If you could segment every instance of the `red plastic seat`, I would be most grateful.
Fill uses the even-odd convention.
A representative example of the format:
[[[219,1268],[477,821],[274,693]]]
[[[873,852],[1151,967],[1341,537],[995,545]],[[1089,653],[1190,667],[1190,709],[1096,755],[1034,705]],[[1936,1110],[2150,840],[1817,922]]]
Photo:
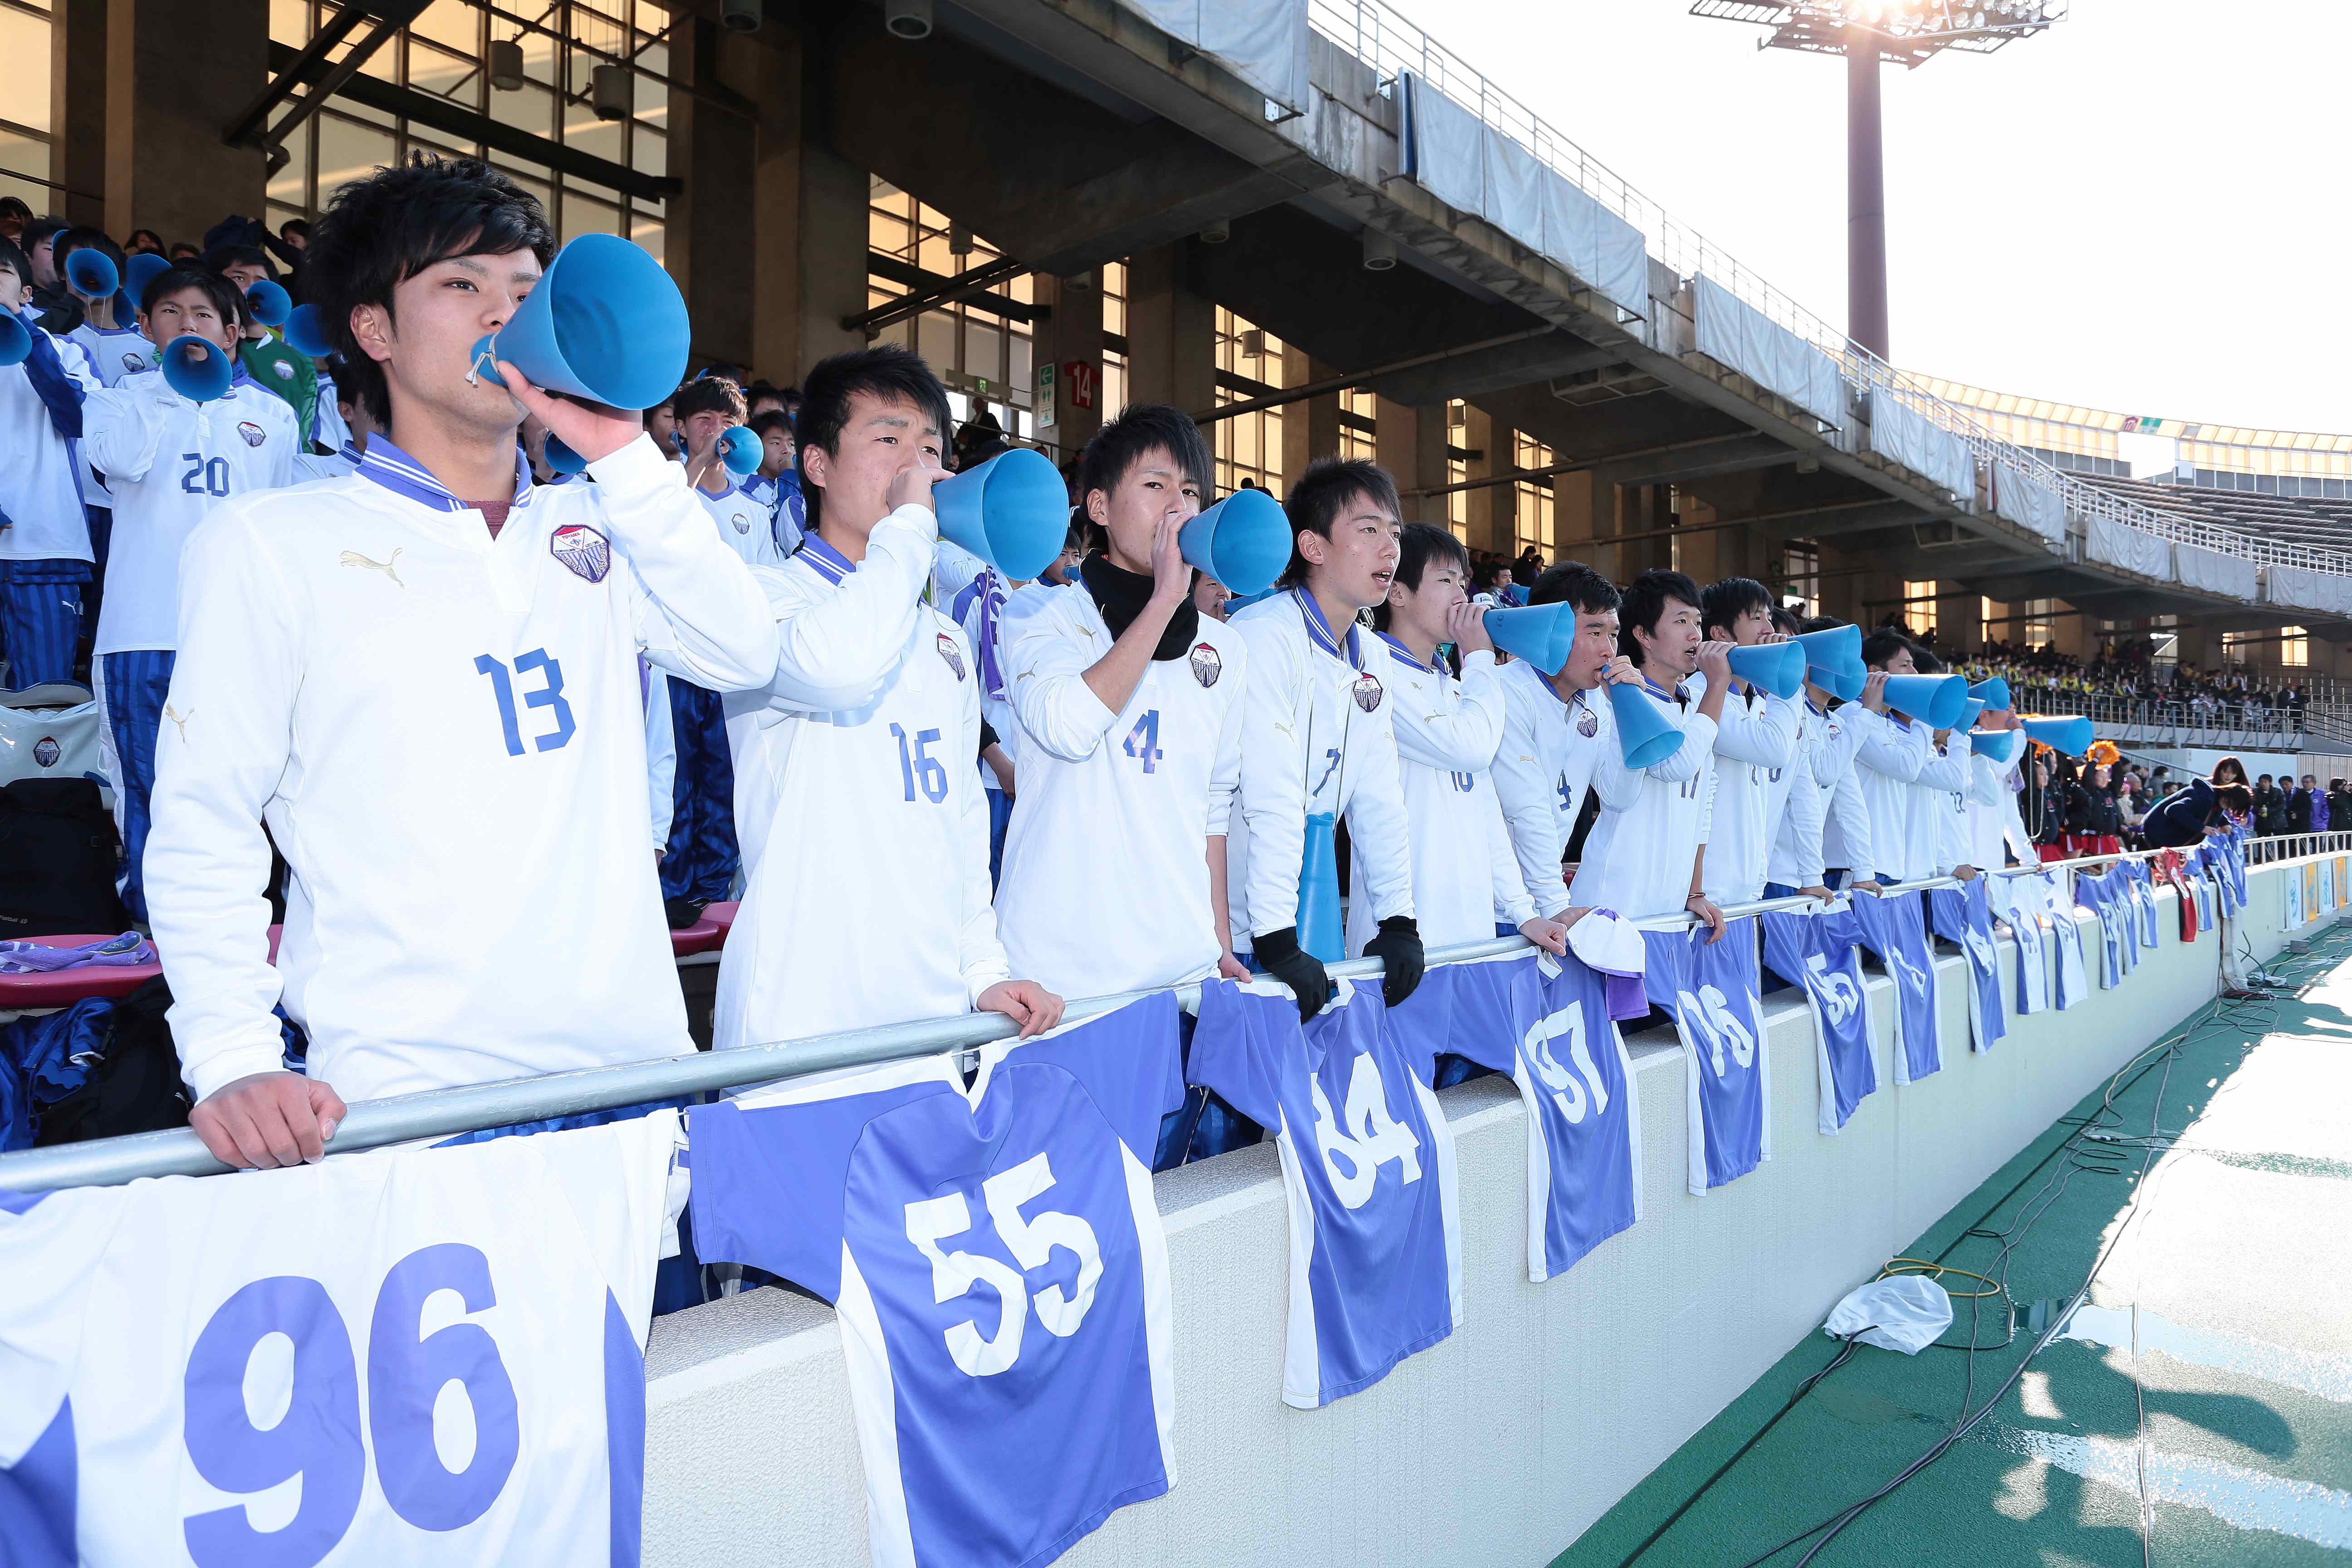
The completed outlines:
[[[160,962],[131,966],[89,965],[62,971],[0,975],[0,1012],[63,1008],[89,997],[121,998],[163,972]],[[46,945],[69,947],[110,940],[121,932],[43,935],[29,939]]]
[[[670,932],[674,955],[679,958],[718,951],[723,947],[739,907],[737,901],[728,900],[707,905],[695,925]]]

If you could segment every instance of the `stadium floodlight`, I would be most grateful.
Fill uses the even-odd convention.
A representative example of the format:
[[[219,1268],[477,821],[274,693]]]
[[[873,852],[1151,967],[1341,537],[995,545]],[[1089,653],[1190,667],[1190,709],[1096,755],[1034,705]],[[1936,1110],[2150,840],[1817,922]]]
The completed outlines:
[[[1758,47],[1844,56],[1848,62],[1848,337],[1853,344],[1885,360],[1889,353],[1883,153],[1878,64],[1890,59],[1913,68],[1948,49],[1986,55],[2065,20],[2071,0],[1693,0],[1691,15],[1757,25],[1771,29]]]

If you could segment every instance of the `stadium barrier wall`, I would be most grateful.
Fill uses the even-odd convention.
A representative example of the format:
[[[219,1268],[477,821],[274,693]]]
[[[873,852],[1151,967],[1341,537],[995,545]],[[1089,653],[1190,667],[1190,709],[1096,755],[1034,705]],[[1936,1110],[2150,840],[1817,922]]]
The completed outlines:
[[[1684,1053],[1670,1029],[1632,1036],[1645,1201],[1642,1221],[1548,1284],[1527,1279],[1527,1125],[1517,1092],[1503,1079],[1478,1079],[1439,1096],[1458,1145],[1465,1322],[1444,1343],[1404,1361],[1381,1384],[1310,1414],[1280,1404],[1289,1241],[1277,1152],[1270,1142],[1157,1176],[1169,1241],[1176,1331],[1175,1489],[1165,1498],[1119,1511],[1061,1559],[1067,1564],[1476,1565],[1548,1561],[1819,1324],[1828,1310],[2133,1057],[2216,994],[2220,932],[2209,930],[2184,953],[2171,889],[2158,889],[2161,950],[2111,992],[2101,988],[2098,923],[2078,916],[2092,992],[2076,1008],[2009,1018],[2010,1034],[1985,1056],[1968,1048],[1966,960],[1954,953],[1937,962],[1946,1067],[1934,1077],[1901,1089],[1891,1083],[1892,982],[1869,979],[1882,1085],[1836,1138],[1818,1134],[1812,1023],[1796,990],[1765,996],[1774,1154],[1759,1171],[1702,1198],[1687,1193]],[[838,1328],[830,1307],[770,1288],[655,1321],[649,1345],[644,1548],[648,1567],[739,1559],[836,1563],[868,1561],[864,1487]],[[2259,960],[2282,948],[2285,863],[2252,867],[2239,936]],[[2002,940],[2004,996],[2014,996],[2016,947]]]

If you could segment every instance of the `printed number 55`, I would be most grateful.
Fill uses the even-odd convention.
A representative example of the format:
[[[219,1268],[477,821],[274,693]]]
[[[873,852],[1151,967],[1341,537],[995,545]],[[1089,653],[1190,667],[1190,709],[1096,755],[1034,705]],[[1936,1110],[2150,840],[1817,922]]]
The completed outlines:
[[[952,1362],[969,1376],[988,1376],[1006,1371],[1017,1363],[1031,1300],[1024,1273],[994,1258],[961,1251],[943,1253],[938,1242],[968,1232],[972,1221],[964,1194],[955,1192],[905,1206],[908,1238],[932,1265],[935,1301],[944,1304],[968,1293],[975,1284],[986,1284],[999,1298],[998,1325],[992,1337],[983,1337],[972,1319],[951,1325],[942,1335]],[[1025,1218],[1020,1208],[1055,1185],[1047,1155],[1042,1152],[1023,1163],[988,1177],[982,1184],[982,1196],[999,1237],[1024,1270],[1044,1268],[1056,1247],[1070,1251],[1079,1262],[1073,1290],[1066,1293],[1058,1283],[1037,1292],[1034,1300],[1040,1326],[1059,1338],[1076,1332],[1093,1301],[1103,1267],[1096,1232],[1082,1217],[1048,1210]]]

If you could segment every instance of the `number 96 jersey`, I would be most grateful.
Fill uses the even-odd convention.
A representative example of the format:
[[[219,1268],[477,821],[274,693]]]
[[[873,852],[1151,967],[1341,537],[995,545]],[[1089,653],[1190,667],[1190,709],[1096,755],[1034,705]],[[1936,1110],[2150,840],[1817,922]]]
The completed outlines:
[[[679,1130],[675,1110],[605,1126],[428,1151],[376,1151],[238,1178],[172,1178],[42,1194],[0,1195],[0,1561],[15,1565],[234,1568],[538,1563],[636,1564],[643,1484],[644,1374],[642,1353]]]

